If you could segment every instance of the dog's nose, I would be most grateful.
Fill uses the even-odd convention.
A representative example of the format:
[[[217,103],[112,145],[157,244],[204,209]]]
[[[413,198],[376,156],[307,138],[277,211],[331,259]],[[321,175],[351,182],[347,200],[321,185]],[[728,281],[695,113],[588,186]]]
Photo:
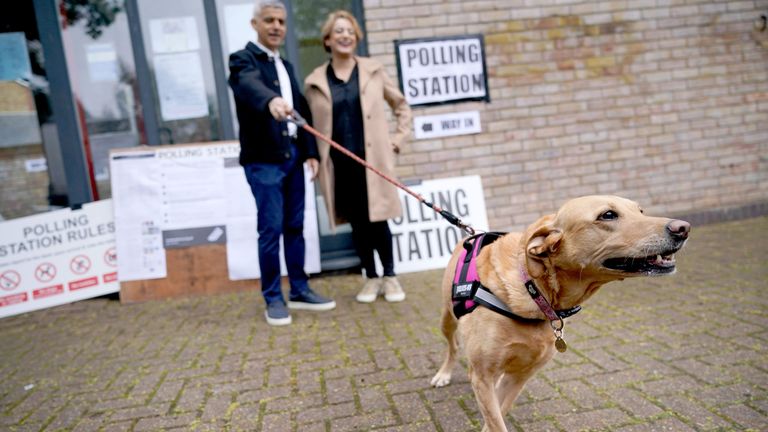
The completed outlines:
[[[690,231],[691,227],[690,223],[682,220],[671,220],[666,226],[667,229],[672,236],[677,239],[682,240],[686,239]]]

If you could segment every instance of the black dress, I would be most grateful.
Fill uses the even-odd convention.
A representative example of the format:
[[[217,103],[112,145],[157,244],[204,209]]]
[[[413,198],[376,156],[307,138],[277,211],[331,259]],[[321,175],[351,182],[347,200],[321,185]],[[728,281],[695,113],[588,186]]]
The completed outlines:
[[[361,158],[365,160],[365,152],[363,122],[359,91],[358,68],[355,66],[347,82],[341,81],[336,76],[330,63],[326,72],[332,97],[333,127],[332,139]],[[332,147],[330,153],[334,168],[335,184],[334,188],[336,213],[338,217],[351,222],[357,222],[368,221],[368,200],[365,167]]]

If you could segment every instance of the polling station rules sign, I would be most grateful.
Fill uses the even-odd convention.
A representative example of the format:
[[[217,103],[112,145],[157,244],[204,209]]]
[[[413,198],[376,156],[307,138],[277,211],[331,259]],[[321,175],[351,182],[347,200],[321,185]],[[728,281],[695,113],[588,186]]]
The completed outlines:
[[[119,291],[112,200],[103,200],[86,204],[76,210],[66,208],[8,221],[0,222],[0,318],[59,305]]]
[[[481,100],[490,101],[488,90],[483,39],[482,34],[461,36],[417,39],[395,41],[399,79],[402,91],[411,106],[429,105]]]

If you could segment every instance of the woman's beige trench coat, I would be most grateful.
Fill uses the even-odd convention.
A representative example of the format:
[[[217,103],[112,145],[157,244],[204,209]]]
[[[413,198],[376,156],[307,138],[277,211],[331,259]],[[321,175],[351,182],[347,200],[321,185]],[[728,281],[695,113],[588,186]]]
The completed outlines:
[[[396,155],[393,150],[393,143],[401,149],[411,131],[412,115],[404,96],[386,73],[382,64],[370,58],[356,57],[357,62],[366,156],[366,161],[388,176],[394,177]],[[313,127],[328,138],[332,137],[332,99],[326,75],[327,62],[314,70],[305,80],[305,92],[313,117]],[[370,170],[366,170],[369,218],[372,222],[381,221],[401,216],[402,210],[396,187]],[[334,178],[333,162],[329,154],[330,146],[327,142],[317,139],[318,148],[320,156],[319,180],[321,191],[325,199],[331,229],[335,230],[336,225],[345,222],[335,215]],[[397,121],[397,127],[394,135],[390,135],[386,107],[391,107]]]

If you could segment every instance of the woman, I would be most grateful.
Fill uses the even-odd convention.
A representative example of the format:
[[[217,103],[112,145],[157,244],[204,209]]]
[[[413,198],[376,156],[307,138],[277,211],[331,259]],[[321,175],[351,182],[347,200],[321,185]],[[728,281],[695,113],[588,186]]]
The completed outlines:
[[[411,129],[411,111],[403,95],[386,73],[382,64],[372,59],[355,56],[355,48],[364,35],[352,13],[340,10],[331,13],[321,30],[325,50],[330,53],[330,61],[316,68],[305,80],[305,94],[312,112],[314,127],[388,175],[394,175],[395,157]],[[325,199],[332,230],[337,224],[345,222],[351,223],[353,240],[367,279],[356,300],[366,303],[374,302],[381,292],[388,302],[404,301],[405,295],[395,275],[391,232],[386,220],[400,216],[402,211],[398,194],[394,186],[321,140],[317,140],[321,161],[319,172],[320,187]],[[391,108],[397,120],[397,132],[390,137],[387,119],[386,105]],[[383,269],[383,278],[378,277],[374,260],[374,250],[378,253]]]

